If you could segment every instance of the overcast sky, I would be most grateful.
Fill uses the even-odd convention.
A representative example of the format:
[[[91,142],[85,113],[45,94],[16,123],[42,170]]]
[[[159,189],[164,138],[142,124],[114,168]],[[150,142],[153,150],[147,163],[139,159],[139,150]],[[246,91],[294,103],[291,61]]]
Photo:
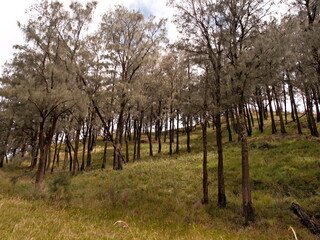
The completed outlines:
[[[22,44],[24,40],[20,30],[17,25],[17,21],[24,23],[28,20],[28,15],[24,12],[32,5],[40,0],[8,0],[1,3],[0,14],[0,73],[1,75],[3,64],[7,61],[13,58],[13,51],[14,53],[12,46],[16,44]],[[176,36],[176,31],[173,25],[169,23],[172,18],[173,10],[166,6],[166,0],[98,0],[99,3],[95,13],[96,22],[98,22],[102,14],[106,12],[110,7],[117,4],[121,4],[131,9],[139,10],[145,14],[149,15],[150,14],[160,18],[168,18],[169,21],[168,26],[168,36],[172,39]],[[59,0],[67,6],[70,4],[71,0]],[[88,0],[79,0],[79,2],[85,4]]]

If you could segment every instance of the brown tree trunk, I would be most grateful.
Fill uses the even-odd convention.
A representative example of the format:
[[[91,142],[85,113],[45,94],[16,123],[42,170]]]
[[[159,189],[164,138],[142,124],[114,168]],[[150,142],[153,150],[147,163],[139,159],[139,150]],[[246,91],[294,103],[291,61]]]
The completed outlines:
[[[228,107],[225,113],[226,121],[226,122],[228,134],[228,138],[229,142],[232,142],[233,140],[232,136],[232,132],[230,124],[229,115],[229,111]]]
[[[177,114],[176,123],[177,127],[176,128],[176,148],[175,153],[178,154],[179,154],[180,151],[179,146],[179,110],[177,110]]]
[[[311,87],[312,93],[312,98],[314,102],[314,104],[316,108],[317,118],[317,122],[320,122],[320,113],[318,99],[316,91],[314,87]]]
[[[258,123],[260,132],[263,133],[264,129],[264,106],[262,98],[261,90],[260,88],[256,88],[256,94],[257,98],[256,100],[258,107],[258,114],[259,112],[258,116],[260,117],[257,118],[259,122]]]
[[[248,108],[247,105],[248,104],[245,104],[245,108],[246,116],[247,121],[244,122],[247,123],[246,126],[247,132],[249,137],[250,136],[252,135],[252,130],[251,121]]]
[[[124,108],[125,104],[123,103],[122,102],[121,110],[119,114],[116,132],[115,147],[113,166],[113,169],[116,170],[122,170],[123,168],[123,163],[122,146],[122,142],[124,126]]]
[[[310,95],[309,92],[309,90],[307,86],[305,86],[305,90],[306,104],[307,108],[306,111],[308,120],[308,124],[310,132],[312,136],[319,137],[319,135],[313,113],[313,108]]]
[[[239,104],[239,114],[238,118],[239,130],[239,137],[241,141],[242,163],[242,198],[243,214],[245,218],[246,224],[250,221],[254,221],[255,220],[255,216],[252,203],[251,194],[250,180],[249,169],[249,162],[248,147],[246,131],[245,129],[244,116],[243,111],[244,113],[243,105],[244,107],[243,101],[240,102],[243,102]]]
[[[45,135],[44,126],[46,118],[43,118],[40,124],[39,137],[39,145],[40,153],[39,166],[36,175],[35,187],[41,190],[42,190],[42,184],[44,177],[46,164],[46,160],[48,153],[49,150],[51,146],[52,140],[58,118],[59,117],[53,116],[51,126],[48,130],[47,135],[46,137]]]
[[[275,87],[273,85],[272,89],[275,97],[275,99],[277,110],[279,117],[280,121],[280,125],[281,133],[284,134],[286,133],[284,119],[283,121],[282,109],[280,103],[280,101],[277,94]]]
[[[138,129],[137,124],[137,120],[135,117],[134,122],[134,138],[133,136],[134,140],[134,147],[133,160],[134,162],[137,158],[137,143]]]
[[[266,87],[267,94],[269,105],[270,113],[272,124],[272,134],[275,134],[277,131],[275,122],[273,110],[272,105],[272,99],[269,87],[267,85]]]
[[[165,123],[165,127],[164,136],[164,140],[163,138],[164,143],[166,143],[168,132],[169,131],[168,128],[168,117],[166,112]]]
[[[202,132],[203,150],[203,189],[203,198],[202,203],[204,204],[208,204],[209,200],[208,193],[208,179],[207,160],[207,122],[205,119],[204,122],[201,124],[202,128]]]
[[[220,114],[216,114],[215,116],[216,136],[217,149],[218,157],[218,203],[220,207],[226,207],[226,197],[225,193],[224,174],[223,156],[222,137],[221,118]]]
[[[8,126],[7,131],[8,131],[4,142],[2,146],[0,146],[1,147],[0,156],[0,168],[4,167],[3,166],[5,156],[6,158],[7,156],[7,146],[9,141],[10,133],[11,135],[11,130],[13,122],[13,117],[10,121],[9,125]],[[35,143],[37,137],[35,135]]]
[[[285,118],[285,124],[288,124],[287,111],[287,101],[286,103],[287,99],[287,96],[285,88],[285,83],[283,80],[282,86],[282,90],[284,98],[284,99],[283,103],[284,102]],[[284,76],[285,76],[284,74],[283,78],[284,80]]]
[[[54,145],[54,151],[53,160],[51,168],[51,173],[53,173],[55,165],[55,163],[57,158],[58,146],[59,148],[58,142],[60,134],[58,133],[56,133],[56,135]]]
[[[141,141],[142,131],[143,121],[144,115],[144,111],[141,111],[140,114],[140,118],[138,132],[137,147],[137,160],[140,160],[141,158]]]
[[[297,125],[299,135],[300,134],[302,134],[302,130],[298,114],[297,108],[294,97],[293,91],[293,87],[291,83],[289,81],[289,91],[290,99],[292,107],[293,119],[293,121],[296,121]],[[289,76],[288,74],[287,76]],[[295,115],[295,119],[294,117]]]
[[[39,143],[40,155],[38,169],[36,175],[36,180],[35,182],[36,188],[41,190],[42,188],[42,184],[44,176],[45,164],[45,136],[44,129],[45,119],[42,119],[39,129]]]
[[[104,149],[102,163],[101,169],[106,169],[107,155],[107,139],[104,135]]]
[[[190,139],[190,135],[192,128],[191,116],[189,115],[187,116],[186,125],[187,141],[187,152],[189,153],[191,152]]]
[[[79,149],[80,137],[81,128],[82,124],[80,120],[78,123],[78,125],[76,130],[75,143],[74,151],[73,164],[72,175],[75,175],[77,171],[79,164],[78,159],[78,153]]]
[[[91,157],[92,147],[93,137],[94,139],[93,132],[93,128],[92,123],[90,123],[88,135],[87,153],[86,167],[85,168],[87,169],[91,167]]]

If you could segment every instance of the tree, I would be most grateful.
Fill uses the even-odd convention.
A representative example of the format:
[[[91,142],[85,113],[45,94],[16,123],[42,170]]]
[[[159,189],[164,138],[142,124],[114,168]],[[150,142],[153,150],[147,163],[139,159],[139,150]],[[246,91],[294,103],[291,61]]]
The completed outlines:
[[[201,55],[208,59],[212,71],[211,84],[207,84],[211,87],[211,92],[214,99],[215,110],[214,115],[216,127],[216,135],[218,158],[218,202],[219,206],[224,207],[226,206],[226,200],[224,180],[222,140],[221,119],[221,113],[222,109],[221,98],[222,58],[222,48],[223,44],[222,31],[222,24],[225,24],[220,21],[220,13],[216,11],[219,6],[219,3],[211,0],[202,1],[194,0],[190,0],[186,1],[171,1],[170,3],[178,10],[178,14],[175,20],[183,36],[179,44],[181,48],[196,55]]]
[[[159,22],[155,22],[154,18],[145,19],[141,13],[127,10],[124,6],[118,6],[113,10],[108,12],[104,15],[100,26],[101,36],[105,44],[103,51],[107,61],[111,61],[115,71],[117,82],[115,86],[116,88],[118,108],[116,115],[117,117],[117,125],[114,145],[115,151],[113,169],[118,170],[123,169],[122,162],[122,143],[124,127],[124,116],[128,106],[130,91],[132,83],[138,80],[138,75],[140,68],[144,65],[148,58],[155,50],[159,44],[165,40],[164,36],[165,32],[164,26],[165,20],[160,20]]]

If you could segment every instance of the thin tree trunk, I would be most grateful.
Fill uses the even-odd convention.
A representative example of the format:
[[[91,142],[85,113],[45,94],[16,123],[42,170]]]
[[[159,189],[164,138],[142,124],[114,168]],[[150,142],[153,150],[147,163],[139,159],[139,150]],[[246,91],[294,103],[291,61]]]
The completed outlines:
[[[267,95],[269,104],[270,113],[272,124],[272,134],[275,134],[277,131],[274,117],[272,105],[272,100],[270,90],[268,86],[266,86]]]
[[[311,87],[312,93],[312,97],[314,101],[314,104],[316,108],[317,118],[317,122],[320,122],[320,112],[319,107],[317,94],[314,87]]]
[[[45,163],[45,139],[44,128],[45,120],[47,119],[42,119],[39,129],[39,142],[40,156],[38,168],[36,175],[36,179],[35,183],[36,187],[37,188],[41,190],[42,188],[42,182],[44,177]]]
[[[190,135],[192,126],[190,114],[189,116],[188,114],[186,124],[188,125],[186,125],[187,141],[187,152],[189,153],[191,152],[190,139]]]
[[[179,110],[177,110],[177,114],[176,123],[177,127],[176,128],[176,148],[175,153],[178,154],[179,154],[180,151],[179,146]]]
[[[152,136],[152,117],[151,117],[149,125],[148,137],[149,147],[149,156],[153,156],[153,151]]]
[[[0,158],[0,168],[4,167],[3,166],[5,156],[6,158],[7,159],[7,147],[9,140],[10,135],[11,133],[11,129],[13,122],[13,117],[10,121],[10,122],[7,129],[8,129],[8,131],[4,142],[1,149]],[[36,141],[36,136],[35,138],[35,143]],[[5,161],[9,162],[8,161],[8,160]]]
[[[108,146],[107,141],[107,139],[104,135],[104,146],[103,159],[101,169],[106,169],[107,155],[107,144]]]
[[[170,107],[170,132],[169,136],[170,134],[169,139],[169,154],[172,155],[173,151],[172,147],[173,143],[174,135],[174,122],[173,113],[172,104]]]
[[[78,125],[76,130],[75,143],[74,151],[73,164],[72,175],[75,175],[77,171],[77,166],[79,166],[78,157],[78,153],[80,140],[80,136],[81,128],[82,124],[80,120],[78,123]]]
[[[311,135],[317,137],[319,137],[319,134],[317,129],[316,122],[313,115],[313,109],[310,95],[307,86],[305,86],[305,93],[307,109],[306,112],[307,112],[308,124],[310,131]]]
[[[284,134],[286,133],[285,126],[285,122],[284,124],[283,118],[282,111],[280,103],[275,87],[273,85],[272,89],[273,87],[273,91],[275,98],[275,99],[277,110],[279,117],[280,121],[280,125],[281,133]]]
[[[302,130],[298,114],[297,107],[295,101],[293,92],[293,88],[290,82],[289,83],[289,92],[292,108],[293,117],[293,121],[296,121],[298,130],[299,135],[300,134],[302,134]],[[295,115],[295,119],[294,117]]]
[[[208,204],[209,200],[208,193],[208,179],[207,160],[207,122],[205,119],[204,121],[201,125],[202,127],[202,131],[203,149],[203,201],[202,199],[203,204]]]
[[[255,217],[251,196],[250,178],[249,171],[249,163],[248,146],[244,120],[243,107],[244,103],[240,104],[239,105],[239,114],[238,118],[239,130],[239,137],[241,141],[242,163],[242,196],[243,214],[245,218],[246,223],[250,221],[254,221]]]
[[[287,113],[287,105],[286,100],[287,102],[287,96],[285,88],[285,83],[283,80],[282,88],[284,99],[283,104],[284,102],[285,117],[285,124],[288,124]],[[284,80],[284,75],[283,78]]]
[[[137,160],[140,160],[141,158],[141,144],[142,128],[144,115],[144,111],[141,111],[140,114],[140,118],[138,132],[137,147]]]
[[[228,107],[225,113],[226,121],[226,122],[228,133],[228,138],[229,142],[232,142],[233,140],[232,136],[232,132],[230,124],[229,115],[229,111]]]
[[[247,104],[245,104],[245,108],[246,116],[247,121],[245,122],[247,122],[246,127],[248,135],[249,136],[253,135],[252,134],[252,130],[251,121],[248,109]]]
[[[138,136],[137,131],[138,133],[137,121],[135,117],[134,122],[134,147],[133,160],[134,162],[137,158],[137,134]]]
[[[225,189],[224,178],[224,171],[223,156],[222,137],[221,118],[220,114],[216,114],[215,116],[216,136],[217,149],[218,157],[218,203],[220,207],[226,207],[227,202],[226,201]]]

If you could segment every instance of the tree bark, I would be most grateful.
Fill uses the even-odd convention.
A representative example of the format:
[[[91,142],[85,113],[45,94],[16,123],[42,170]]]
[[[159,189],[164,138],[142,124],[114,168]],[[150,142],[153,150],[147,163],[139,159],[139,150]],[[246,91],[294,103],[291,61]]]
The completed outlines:
[[[302,130],[298,114],[298,112],[294,97],[293,91],[293,87],[291,83],[289,81],[288,87],[289,85],[289,92],[291,104],[293,109],[292,108],[293,117],[293,121],[296,121],[297,125],[298,133],[301,134],[302,134]],[[287,77],[289,78],[289,76],[287,73]]]
[[[201,125],[202,127],[202,132],[203,150],[203,185],[203,198],[202,203],[204,204],[208,204],[209,200],[208,193],[208,179],[207,160],[207,122],[205,119]]]
[[[278,95],[274,86],[272,88],[275,97],[276,107],[277,105],[277,110],[279,117],[280,121],[280,125],[281,133],[284,134],[286,133],[284,119],[283,121],[282,109],[280,103],[280,99],[279,101]]]
[[[272,124],[272,134],[274,134],[278,131],[277,130],[275,122],[273,110],[272,105],[272,99],[270,91],[269,86],[266,86],[267,95],[269,104],[270,113]]]
[[[243,108],[244,104],[242,100],[239,106],[239,114],[238,118],[239,130],[239,137],[241,141],[242,163],[242,198],[243,214],[245,218],[246,223],[250,222],[248,221],[254,222],[255,218],[251,196],[250,178],[249,171],[249,161],[248,146],[244,120],[244,113],[243,115],[244,110]]]
[[[75,143],[74,151],[73,164],[72,175],[75,175],[77,171],[77,166],[79,166],[78,157],[78,153],[80,140],[80,136],[81,128],[82,124],[81,121],[78,121],[78,125],[76,130]]]
[[[217,149],[218,157],[218,203],[220,207],[226,207],[227,202],[226,199],[225,191],[224,176],[224,171],[223,156],[222,137],[221,119],[221,115],[220,114],[216,114],[215,116],[216,136]]]
[[[178,154],[179,154],[180,151],[179,146],[179,110],[177,110],[177,114],[176,123],[177,127],[176,128],[176,148],[175,153]]]

